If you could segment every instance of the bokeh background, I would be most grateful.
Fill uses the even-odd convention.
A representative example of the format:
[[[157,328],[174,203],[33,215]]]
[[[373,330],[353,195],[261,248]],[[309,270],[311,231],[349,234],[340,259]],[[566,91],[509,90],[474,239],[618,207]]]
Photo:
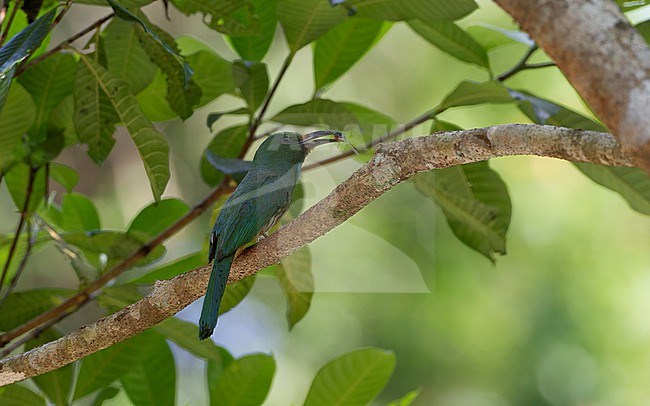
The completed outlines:
[[[568,162],[536,157],[508,157],[490,161],[508,185],[514,207],[507,245],[508,253],[493,264],[458,241],[449,229],[440,210],[407,183],[394,188],[341,226],[311,244],[316,290],[308,315],[289,333],[285,319],[285,299],[275,279],[260,276],[250,294],[239,306],[222,317],[213,339],[237,356],[254,352],[274,353],[278,366],[267,405],[302,404],[316,371],[331,358],[360,347],[373,346],[394,350],[398,361],[394,376],[375,403],[382,404],[421,387],[416,405],[474,406],[529,405],[650,405],[650,218],[633,212],[620,196],[591,182]],[[433,107],[463,79],[488,80],[485,71],[463,63],[435,49],[402,24],[395,24],[377,46],[328,91],[326,97],[359,103],[382,112],[403,123]],[[79,147],[66,150],[57,161],[74,166],[82,176],[76,191],[89,195],[98,207],[104,228],[124,230],[133,216],[151,201],[149,185],[138,157],[126,134],[118,131],[116,147],[103,167],[97,168]],[[200,157],[212,136],[204,124],[208,112],[230,109],[234,100],[225,95],[184,122],[174,120],[158,124],[172,143],[172,180],[165,195],[181,198],[191,205],[210,192],[197,172]],[[200,17],[187,18],[171,10],[171,21],[165,20],[162,5],[155,3],[145,9],[150,19],[180,37],[185,50],[207,45],[229,60],[236,57],[222,37],[202,24]],[[557,69],[553,68],[520,73],[507,84],[555,101],[586,114],[590,113]],[[75,286],[75,275],[54,247],[35,253],[18,289],[40,286]],[[311,48],[307,47],[298,53],[270,108],[270,114],[310,98],[313,92]],[[178,366],[178,404],[206,404],[204,363],[174,346]],[[528,120],[512,105],[455,108],[440,117],[466,128]],[[308,206],[318,201],[361,165],[350,160],[304,173]],[[202,246],[211,227],[209,212],[168,242],[165,262],[192,252]],[[509,17],[490,1],[479,1],[480,9],[459,23],[465,27],[481,23],[516,28]],[[106,8],[74,6],[53,44],[106,13]],[[489,56],[496,71],[507,70],[526,50],[522,44],[495,49]],[[0,186],[0,232],[13,232],[17,218],[4,184]],[[266,60],[274,78],[287,51],[280,28]],[[68,328],[97,317],[100,310],[92,306],[64,323]],[[199,320],[199,301],[177,315],[188,321]],[[338,152],[334,147],[315,152],[310,161]],[[215,127],[215,132],[238,121],[223,117]],[[410,135],[429,134],[428,126],[413,130]],[[110,404],[129,404],[125,394]]]

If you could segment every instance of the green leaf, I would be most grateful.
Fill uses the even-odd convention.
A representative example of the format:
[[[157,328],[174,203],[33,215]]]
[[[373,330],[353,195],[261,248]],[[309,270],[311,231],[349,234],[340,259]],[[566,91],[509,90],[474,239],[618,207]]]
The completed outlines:
[[[489,68],[489,60],[485,49],[463,30],[452,22],[441,20],[431,20],[426,22],[417,19],[408,21],[409,26],[417,33],[440,50],[465,62],[472,63],[485,68]]]
[[[187,204],[178,199],[172,198],[168,198],[155,203],[151,204],[140,211],[132,221],[127,231],[128,234],[134,237],[143,243],[147,242],[162,232],[168,227],[189,211]]]
[[[80,60],[77,65],[74,88],[74,125],[79,141],[88,145],[88,154],[96,164],[100,164],[107,158],[115,143],[113,136],[115,125],[119,122],[120,118],[99,80],[93,79],[93,70]]]
[[[124,81],[128,84],[133,94],[137,94],[147,87],[153,79],[156,72],[156,66],[150,62],[149,57],[143,48],[140,44],[140,39],[137,33],[138,28],[128,22],[118,19],[112,19],[108,26],[102,32],[103,44],[103,50],[106,56],[107,65],[106,66],[109,71]]]
[[[227,93],[235,95],[236,91],[232,70],[232,64],[211,51],[200,50],[186,57],[186,59],[194,71],[193,81],[202,89],[201,97],[197,106],[202,106],[222,95]]]
[[[92,406],[103,406],[105,402],[110,400],[116,397],[120,392],[120,390],[114,387],[106,387],[99,392],[92,402]]]
[[[643,170],[636,168],[617,167],[587,163],[580,163],[574,162],[575,166],[588,177],[595,182],[620,194],[628,203],[632,209],[643,214],[650,215],[650,177]]]
[[[368,404],[384,387],[388,381],[395,367],[396,360],[393,352],[375,348],[367,348],[354,351],[330,361],[318,371],[307,396],[304,406],[336,405],[355,405]]]
[[[65,233],[63,237],[66,242],[77,247],[96,253],[104,253],[111,259],[116,260],[124,258],[130,255],[141,247],[141,242],[131,235],[115,231],[101,231],[96,233],[78,232]]]
[[[7,188],[18,210],[23,210],[27,196],[27,188],[31,170],[29,166],[23,163],[14,165],[12,169],[5,175],[5,180]],[[28,212],[32,212],[36,210],[45,196],[46,184],[47,180],[45,174],[45,168],[42,167],[35,172],[33,183],[32,190],[29,200]]]
[[[304,46],[318,39],[335,26],[344,21],[347,17],[347,11],[342,7],[332,7],[327,1],[317,0],[278,0],[277,9],[277,16],[279,21],[283,28],[290,51],[294,54]]]
[[[256,111],[263,101],[267,93],[269,86],[269,79],[266,64],[259,62],[253,62],[238,60],[233,63],[232,68],[232,74],[235,85],[238,91],[238,95],[247,103],[250,111]]]
[[[61,164],[53,162],[50,165],[50,177],[61,185],[69,192],[71,192],[79,181],[79,174],[72,168],[66,165]]]
[[[254,9],[248,0],[172,0],[172,2],[184,15],[190,15],[199,12],[206,16],[210,16],[210,18],[202,18],[206,25],[215,30],[222,33],[232,35],[243,35],[252,34],[258,26],[257,20],[254,16]],[[247,13],[246,18],[242,18],[241,12]]]
[[[64,196],[61,206],[62,210],[62,214],[61,218],[62,228],[66,231],[91,231],[101,229],[99,215],[92,201],[85,196],[77,193],[69,193]]]
[[[316,89],[320,89],[333,82],[348,70],[376,43],[382,31],[383,22],[359,17],[355,17],[346,20],[329,31],[315,42],[313,61]]]
[[[68,405],[68,400],[72,382],[74,369],[73,364],[68,364],[52,371],[32,378],[37,385],[55,405],[60,406]],[[49,328],[41,333],[37,338],[31,340],[26,343],[25,350],[29,350],[60,338],[61,334],[53,328]]]
[[[197,340],[198,332],[198,328],[195,324],[183,321],[175,317],[171,317],[154,327],[155,331],[164,336],[179,346],[196,356],[217,364],[225,366],[233,360],[232,355],[225,349],[217,345],[211,340]]]
[[[389,403],[388,402],[388,406],[410,406],[417,398],[420,394],[422,390],[420,389],[416,389],[412,391],[411,391],[402,397],[402,398],[394,400]]]
[[[159,28],[148,23],[151,27],[144,31],[136,30],[140,43],[152,62],[158,65],[166,77],[167,91],[166,97],[170,107],[183,119],[185,119],[192,115],[194,107],[198,104],[201,97],[201,88],[191,79],[193,72],[189,65],[178,53],[179,52],[176,44],[171,36]]]
[[[57,53],[39,62],[28,69],[19,77],[19,82],[30,94],[36,106],[36,115],[30,133],[31,137],[35,139],[41,139],[45,137],[47,131],[51,113],[68,95],[72,94],[75,71],[75,60],[73,56],[69,54]]]
[[[260,0],[251,0],[250,3],[255,7],[255,14],[259,21],[259,32],[253,35],[235,36],[230,36],[229,40],[242,59],[250,61],[261,61],[267,52],[272,42],[277,23],[276,10],[276,1]],[[247,24],[252,24],[254,21],[247,21],[247,13],[241,13]]]
[[[122,375],[120,379],[126,393],[135,406],[153,406],[168,405],[173,406],[175,402],[176,386],[176,370],[173,355],[169,345],[161,335],[147,331],[144,345],[137,350],[143,353],[136,362],[131,362],[128,373]]]
[[[153,80],[143,91],[138,94],[136,98],[142,109],[146,117],[150,120],[155,122],[167,120],[178,117],[178,114],[172,110],[167,100],[167,88],[166,77],[159,69],[153,79]]]
[[[437,20],[457,20],[469,14],[477,8],[477,6],[474,0],[457,0],[453,1],[443,0],[352,0],[347,2],[354,6],[359,16],[365,16],[382,20],[391,20],[396,21],[407,20],[418,18],[426,21]]]
[[[287,313],[286,315],[290,330],[304,317],[310,306],[314,288],[314,281],[311,269],[311,255],[308,247],[304,247],[283,260],[273,268],[283,290],[287,296],[288,302]]]
[[[0,76],[4,85],[0,87],[0,113],[3,109],[10,84],[16,68],[20,63],[31,55],[33,51],[37,49],[48,33],[57,11],[58,9],[54,8],[43,15],[31,24],[30,24],[9,40],[0,50]]]
[[[112,314],[142,299],[142,295],[138,290],[136,285],[121,285],[111,286],[103,289],[101,294],[97,297],[97,303],[106,309]]]
[[[467,33],[486,50],[491,50],[505,45],[509,45],[515,43],[522,43],[529,47],[534,46],[534,41],[524,32],[512,30],[508,30],[488,24],[482,23],[466,28]]]
[[[433,133],[437,132],[458,131],[463,129],[459,126],[453,123],[438,119],[434,119],[432,122],[431,132]]]
[[[229,158],[234,158],[238,157],[242,150],[245,143],[248,132],[248,125],[240,125],[225,129],[215,135],[208,145],[206,149],[220,157]],[[200,167],[202,178],[209,186],[216,186],[224,177],[223,173],[217,171],[208,161],[204,154],[201,158]]]
[[[604,126],[585,116],[567,108],[545,99],[540,98],[526,92],[509,89],[509,92],[514,100],[520,101],[518,108],[534,122],[538,124],[552,125],[580,129],[604,132],[608,130]]]
[[[224,293],[219,311],[219,314],[223,314],[234,308],[237,305],[248,295],[256,279],[255,275],[253,275],[237,282],[233,284],[227,285],[226,289]]]
[[[4,406],[45,406],[46,402],[44,398],[38,395],[30,389],[20,384],[14,384],[3,388],[4,390],[0,391],[0,404]]]
[[[132,8],[140,8],[150,4],[155,0],[122,0],[121,3],[123,7]],[[76,0],[77,3],[82,4],[88,4],[93,5],[106,6],[106,0]]]
[[[294,105],[286,108],[270,120],[280,123],[306,127],[311,126],[327,126],[331,129],[338,130],[342,130],[347,126],[359,126],[356,114],[351,111],[345,104],[326,99],[315,99],[302,104]]]
[[[16,82],[11,88],[7,97],[5,105],[0,114],[0,141],[0,175],[6,172],[11,164],[14,160],[14,151],[21,143],[22,137],[32,125],[36,117],[36,109],[33,100],[28,92]]]
[[[231,110],[223,112],[217,112],[209,113],[206,120],[206,124],[208,128],[212,131],[213,130],[213,126],[222,116],[229,115],[248,115],[249,113],[248,109],[244,108],[239,108],[237,109]]]
[[[487,103],[512,103],[512,98],[508,90],[499,83],[491,81],[487,82],[479,83],[471,81],[463,81],[451,92],[447,95],[443,101],[435,110],[435,115],[453,107],[466,106]]]
[[[505,254],[506,234],[510,223],[511,213],[511,203],[506,186],[498,174],[490,168],[486,161],[469,164],[422,173],[413,177],[413,181],[418,191],[435,201],[443,211],[451,229],[458,238],[465,244],[493,261],[495,252]]]
[[[626,12],[634,9],[640,7],[646,6],[649,3],[645,0],[638,0],[634,1],[626,0],[615,0],[619,7],[620,7],[622,11]]]
[[[263,354],[253,354],[235,360],[229,363],[224,370],[212,361],[208,361],[208,383],[210,398],[210,404],[215,404],[233,406],[254,406],[261,405],[267,397],[275,371],[275,363],[272,356]]]
[[[50,131],[63,133],[64,140],[64,144],[66,147],[79,143],[79,139],[74,127],[74,115],[75,109],[74,94],[65,98],[53,111],[50,118]]]
[[[152,191],[155,199],[159,201],[170,177],[169,166],[169,148],[165,137],[154,129],[151,123],[143,114],[134,96],[130,93],[128,85],[103,68],[100,64],[81,54],[80,61],[87,69],[80,69],[86,75],[77,75],[85,77],[86,83],[97,83],[101,88],[102,92],[106,94],[115,111],[130,134],[139,152],[151,185]]]
[[[8,297],[4,305],[6,309],[13,309],[9,311],[0,312],[0,331],[8,331],[28,321],[43,312],[48,310],[53,307],[60,304],[74,293],[72,289],[52,288],[46,288],[44,289],[37,289],[26,291],[13,292]]]
[[[250,169],[252,162],[236,158],[225,158],[217,156],[209,150],[206,150],[206,159],[215,169],[227,175],[230,175],[235,182],[240,183]]]
[[[138,284],[146,284],[153,283],[159,280],[163,280],[170,279],[183,273],[189,270],[195,269],[206,264],[206,260],[200,251],[180,258],[176,260],[161,266],[136,279],[129,281],[129,283]]]
[[[174,44],[173,38],[166,32],[151,24],[148,20],[145,15],[139,12],[137,16],[114,0],[106,0],[113,9],[116,15],[124,21],[140,26],[147,35],[154,41],[170,56],[182,67],[184,88],[187,88],[192,75],[192,71],[179,54],[177,48],[169,44]],[[153,58],[162,56],[157,53],[154,55],[149,55]],[[144,48],[149,54],[149,49]],[[144,42],[144,38],[141,36],[142,42]]]
[[[109,385],[116,380],[131,370],[133,366],[149,355],[149,353],[143,349],[148,348],[149,334],[143,333],[121,342],[88,356],[83,359],[75,388],[74,401]]]
[[[396,126],[396,121],[384,114],[360,105],[346,102],[342,103],[346,109],[354,115],[358,125],[349,126],[344,129],[348,140],[359,149],[363,144],[367,144],[384,136],[390,132]],[[374,150],[371,148],[365,151],[361,150],[358,155],[354,154],[354,159],[361,162],[366,162],[374,156]],[[345,145],[338,146],[345,148]]]
[[[646,42],[650,44],[650,20],[648,20],[635,25],[635,29],[641,34],[646,41]]]

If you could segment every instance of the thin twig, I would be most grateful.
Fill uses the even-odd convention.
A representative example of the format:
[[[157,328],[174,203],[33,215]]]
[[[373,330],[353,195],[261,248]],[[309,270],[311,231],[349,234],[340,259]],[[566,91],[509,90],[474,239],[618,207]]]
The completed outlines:
[[[289,67],[295,54],[293,52],[288,55],[283,64],[277,77],[265,99],[262,105],[259,115],[255,118],[252,121],[249,128],[248,137],[245,143],[239,158],[243,157],[250,147],[255,139],[255,134],[264,117],[264,116],[268,109],[270,103]]]
[[[129,269],[148,254],[157,246],[162,243],[204,212],[224,193],[230,189],[226,188],[228,177],[205,198],[191,209],[188,213],[143,246],[109,271],[104,273],[87,287],[56,307],[40,314],[22,325],[0,335],[0,348],[5,346],[14,339],[54,319],[62,318],[73,312],[69,309],[80,307],[91,299],[91,295],[109,282]]]
[[[74,0],[66,0],[66,1],[63,5],[63,10],[56,16],[49,29],[49,33],[50,32],[60,23],[64,16],[69,10],[72,5],[73,1]]]
[[[496,78],[497,81],[502,82],[508,79],[523,70],[526,69],[526,65],[528,61],[532,55],[538,48],[536,44],[533,44],[516,64],[505,72],[500,75]]]
[[[25,252],[20,264],[19,265],[16,272],[12,278],[8,288],[0,298],[0,309],[2,308],[6,301],[9,296],[15,288],[22,273],[26,266],[32,248],[35,243],[35,239],[32,234],[31,228],[28,223],[27,228],[27,238],[28,244]]]
[[[375,139],[365,144],[365,149],[370,149],[385,141],[392,140],[413,128],[432,118],[443,111],[428,111],[413,120],[377,139]],[[513,67],[496,78],[497,81],[503,81],[524,70],[532,69],[536,69],[555,66],[555,63],[551,61],[532,64],[527,63],[528,60],[537,49],[537,45],[532,45],[528,50],[524,56]],[[307,171],[315,168],[321,166],[336,162],[354,155],[354,151],[350,150],[337,155],[316,162],[303,167],[303,171]]]
[[[23,1],[21,0],[16,0],[14,6],[14,7],[11,12],[7,21],[7,24],[4,29],[1,36],[0,37],[0,46],[4,45],[5,42],[14,19],[16,15],[18,10],[21,6]]]
[[[103,17],[84,29],[58,44],[57,46],[45,53],[40,55],[37,57],[30,60],[25,64],[20,66],[17,70],[15,76],[19,75],[27,69],[32,66],[68,46],[73,42],[94,30],[115,16],[115,13],[111,13],[104,17]]]
[[[23,226],[28,216],[29,206],[33,189],[33,185],[38,167],[30,167],[30,169],[24,203],[23,202],[23,207],[20,213],[20,217],[13,240],[8,253],[6,262],[5,262],[2,273],[0,277],[0,287],[3,286],[9,270],[11,262],[16,250]]]
[[[392,140],[419,125],[433,118],[434,111],[430,110],[414,119],[378,138],[370,141],[365,144],[364,149],[365,150],[372,148],[383,142]],[[355,154],[354,150],[349,150],[342,153],[304,166],[302,170],[303,172],[322,166],[342,160]]]
[[[58,317],[51,320],[39,327],[32,330],[27,334],[23,336],[4,349],[0,353],[0,359],[4,358],[11,354],[13,351],[32,339],[37,338],[42,332],[51,327],[60,321],[64,318],[71,313],[63,313]]]

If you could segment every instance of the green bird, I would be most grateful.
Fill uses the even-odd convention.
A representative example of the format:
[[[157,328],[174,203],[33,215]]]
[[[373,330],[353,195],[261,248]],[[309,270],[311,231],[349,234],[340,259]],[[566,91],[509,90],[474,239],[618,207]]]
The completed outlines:
[[[300,176],[301,166],[309,152],[317,146],[332,142],[346,141],[342,133],[329,131],[315,131],[304,136],[294,132],[284,132],[271,135],[259,147],[246,175],[221,209],[210,236],[209,261],[213,261],[212,270],[203,304],[199,325],[199,338],[203,340],[211,336],[216,325],[220,306],[232,264],[240,249],[250,242],[263,235],[278,221],[290,206],[292,194]]]

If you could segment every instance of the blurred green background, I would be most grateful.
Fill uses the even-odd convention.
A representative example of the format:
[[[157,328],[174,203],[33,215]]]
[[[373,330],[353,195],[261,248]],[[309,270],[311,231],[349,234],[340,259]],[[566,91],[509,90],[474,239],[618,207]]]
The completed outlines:
[[[620,196],[591,182],[569,163],[552,159],[514,156],[490,161],[508,185],[513,204],[513,216],[508,237],[508,255],[498,258],[495,265],[462,244],[451,233],[440,210],[407,183],[394,188],[343,225],[311,244],[316,290],[308,315],[289,333],[284,316],[286,300],[274,278],[260,277],[249,296],[236,308],[222,317],[213,339],[237,356],[254,352],[274,353],[278,366],[267,405],[301,404],[318,369],[331,358],[362,346],[374,346],[394,350],[399,364],[387,388],[376,401],[379,405],[421,387],[417,405],[480,406],[549,404],[554,405],[650,405],[650,368],[650,218],[634,213]],[[329,98],[356,102],[376,109],[404,123],[436,105],[461,79],[487,80],[487,73],[438,51],[400,23],[394,25],[381,42],[326,94]],[[90,196],[98,207],[104,228],[125,229],[129,220],[151,200],[149,186],[137,153],[124,133],[118,132],[116,148],[102,168],[97,168],[79,147],[66,150],[57,161],[74,166],[82,176],[77,190]],[[232,106],[232,99],[225,95],[184,122],[170,120],[159,125],[171,141],[172,180],[166,194],[193,204],[210,191],[198,176],[198,162],[211,136],[204,124],[207,113]],[[523,72],[507,83],[589,115],[581,101],[556,68]],[[311,49],[307,47],[299,52],[269,109],[271,115],[289,105],[308,100],[313,92]],[[54,247],[36,253],[18,289],[40,286],[74,286],[74,274]],[[145,8],[150,18],[174,34],[198,38],[228,59],[236,58],[221,36],[203,25],[198,16],[189,19],[174,12],[167,22],[159,4]],[[178,366],[178,405],[206,403],[204,363],[174,346]],[[528,120],[512,105],[452,109],[440,117],[466,128]],[[352,160],[305,173],[308,206],[316,202],[361,165]],[[208,213],[170,240],[166,261],[197,250],[211,227]],[[490,1],[479,1],[480,9],[460,23],[464,28],[481,22],[514,29],[511,19]],[[103,15],[107,10],[88,6],[72,9],[54,43],[77,31],[85,23]],[[496,49],[489,55],[496,70],[507,70],[525,51],[523,44]],[[12,232],[17,219],[4,184],[0,188],[0,232]],[[287,51],[280,30],[266,60],[274,78]],[[65,322],[69,327],[95,318],[98,310],[93,307]],[[195,303],[178,315],[185,320],[197,321],[201,303]],[[333,148],[310,155],[310,161],[337,151]],[[225,118],[218,122],[215,131],[238,121]],[[428,126],[414,129],[409,135],[429,134]],[[125,394],[110,404],[129,404]]]

